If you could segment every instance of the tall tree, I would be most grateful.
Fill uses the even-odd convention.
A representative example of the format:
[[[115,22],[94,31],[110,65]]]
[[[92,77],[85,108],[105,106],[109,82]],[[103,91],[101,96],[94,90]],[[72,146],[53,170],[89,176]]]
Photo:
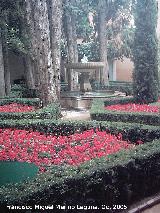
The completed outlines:
[[[35,89],[35,73],[34,66],[34,62],[29,54],[24,54],[23,61],[24,59],[24,63],[25,77],[26,83],[28,88],[31,89]]]
[[[35,50],[33,53],[35,60],[37,68],[38,82],[39,95],[44,105],[46,105],[53,102],[57,102],[56,85],[55,73],[53,71],[53,67],[51,50],[50,33],[49,21],[48,14],[47,1],[35,0],[37,1],[29,0],[31,1],[26,1],[28,8],[28,10],[26,6],[27,14],[28,12],[30,18],[28,22],[29,22],[30,28],[34,25],[34,29],[31,29],[31,41],[34,45]]]
[[[68,63],[74,63],[78,62],[78,54],[77,39],[76,26],[76,22],[75,18],[76,14],[74,10],[75,1],[71,0],[72,1],[66,0],[65,1],[65,20],[64,24],[65,32],[67,40],[67,46],[68,50],[67,53]],[[68,70],[68,82],[70,82],[69,85],[69,89],[72,90],[76,89],[76,87],[78,75],[75,71],[72,70]]]
[[[50,20],[50,31],[51,43],[53,68],[54,76],[56,85],[56,89],[57,97],[60,98],[60,81],[61,65],[60,67],[61,61],[61,43],[62,25],[62,0],[48,0],[49,22]]]
[[[134,74],[134,95],[137,101],[142,102],[147,102],[145,103],[153,102],[158,100],[158,53],[157,49],[158,47],[156,32],[157,20],[157,4],[156,0],[137,0],[135,10],[135,27],[136,25],[134,43],[133,55],[134,67],[135,65]]]
[[[4,67],[5,83],[5,87],[6,95],[9,95],[11,88],[10,76],[9,61],[8,44],[8,30],[9,20],[8,20],[10,12],[10,8],[9,5],[6,5],[2,4],[1,7],[1,16],[0,14],[1,18],[0,17],[1,21],[1,27],[2,31],[1,35],[2,41],[3,60]]]
[[[97,1],[93,0],[88,1],[84,0],[79,1],[77,0],[79,9],[77,22],[76,27],[77,25],[77,31],[79,36],[85,40],[79,47],[79,53],[80,59],[85,52],[90,61],[102,61],[105,65],[101,72],[97,71],[97,77],[101,83],[108,84],[108,59],[122,58],[125,54],[128,58],[131,52],[130,43],[128,42],[133,34],[131,28],[129,30],[129,24],[131,17],[131,0],[101,0]],[[126,40],[124,43],[124,39]]]
[[[107,55],[107,36],[106,31],[107,33],[106,26],[106,15],[107,7],[106,0],[100,0],[98,3],[98,13],[99,23],[98,27],[99,41],[99,47],[100,61],[104,62],[104,66],[102,70],[101,69],[100,78],[100,82],[107,85],[108,83],[108,77],[109,69]]]
[[[5,95],[5,86],[4,71],[4,65],[3,58],[2,43],[1,28],[0,29],[0,97],[4,97]]]
[[[28,87],[32,89],[34,88],[38,88],[40,83],[39,75],[38,70],[38,64],[37,60],[38,48],[36,33],[38,29],[37,28],[36,19],[35,21],[34,13],[34,9],[35,9],[32,1],[30,0],[25,0],[24,9],[25,18],[24,20],[25,24],[23,26],[23,33],[28,39],[27,48],[28,50],[26,54],[24,54],[24,63],[26,74],[26,79]]]

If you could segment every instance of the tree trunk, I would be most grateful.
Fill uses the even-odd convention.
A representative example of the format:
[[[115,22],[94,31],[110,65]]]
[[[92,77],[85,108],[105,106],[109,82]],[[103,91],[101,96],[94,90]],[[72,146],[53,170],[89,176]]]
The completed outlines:
[[[48,15],[47,2],[43,0],[43,4],[40,0],[36,0],[35,3],[34,7],[35,5],[34,19],[36,23],[37,28],[36,35],[38,47],[37,55],[37,59],[39,71],[40,84],[39,87],[40,95],[43,102],[46,105],[53,102],[57,102],[56,86],[56,82],[55,75],[53,71],[52,56],[51,52],[50,33],[49,22]]]
[[[25,15],[25,22],[23,31],[30,39],[29,38],[28,51],[29,51],[27,56],[26,57],[30,57],[30,59],[29,58],[27,59],[25,58],[25,65],[27,65],[26,68],[26,73],[27,73],[29,66],[31,71],[32,70],[32,74],[30,75],[33,75],[34,79],[35,88],[38,89],[40,82],[38,71],[37,54],[38,48],[36,34],[37,29],[36,28],[36,22],[34,19],[34,9],[33,1],[31,0],[25,0],[25,5],[24,3],[25,9],[24,7]],[[28,62],[27,61],[27,60],[32,60]],[[31,61],[33,62],[31,64],[30,63]],[[31,69],[31,65],[32,64],[32,67]],[[27,78],[26,80],[28,81]],[[29,81],[28,83],[30,84]]]
[[[9,94],[11,90],[11,83],[10,76],[9,61],[9,55],[8,51],[7,38],[8,35],[6,34],[8,34],[6,26],[4,26],[4,28],[2,30],[2,47],[3,53],[4,69],[5,83],[5,87],[6,95],[10,95]],[[6,24],[7,22],[7,15],[4,11],[4,18]]]
[[[35,89],[35,83],[34,70],[33,72],[34,67],[31,57],[29,55],[25,55],[24,58],[25,74],[25,75],[27,86],[29,89]]]
[[[100,83],[107,85],[109,84],[108,79],[109,69],[107,57],[107,43],[106,26],[106,9],[107,11],[106,1],[104,0],[100,0],[98,6],[99,14],[98,12],[99,18],[99,33],[98,31],[99,36],[99,40],[100,48],[99,46],[100,60],[102,62],[104,62],[104,68],[101,70],[100,75]]]
[[[74,63],[78,62],[78,54],[77,41],[76,26],[74,14],[73,15],[72,11],[66,10],[65,17],[66,15],[66,22],[65,31],[67,39],[68,53],[68,63]],[[68,74],[69,90],[76,90],[77,86],[78,73],[72,70],[67,70]],[[69,1],[67,0],[66,3],[67,4],[69,4]],[[73,0],[71,3],[74,4]]]
[[[32,49],[34,49],[32,53],[35,64],[37,75],[37,80],[39,92],[39,96],[41,99],[44,105],[46,105],[53,102],[57,102],[56,86],[56,82],[53,70],[52,57],[51,53],[50,32],[48,15],[47,2],[46,0],[42,2],[41,0],[32,0],[28,1],[26,0],[26,4],[28,8],[26,10],[28,14],[28,22],[30,30]]]
[[[5,76],[5,87],[6,95],[9,95],[11,90],[11,85],[10,74],[9,63],[9,59],[8,48],[6,42],[7,41],[4,41],[2,46],[3,46],[4,65],[5,73],[4,72]]]
[[[0,97],[4,97],[5,95],[5,86],[4,71],[4,66],[3,57],[2,44],[1,29],[0,30]]]
[[[52,52],[53,68],[54,76],[56,87],[56,91],[58,99],[60,98],[60,83],[61,65],[61,39],[62,29],[61,31],[62,25],[62,0],[49,0],[48,2],[49,14],[50,26],[51,44]]]

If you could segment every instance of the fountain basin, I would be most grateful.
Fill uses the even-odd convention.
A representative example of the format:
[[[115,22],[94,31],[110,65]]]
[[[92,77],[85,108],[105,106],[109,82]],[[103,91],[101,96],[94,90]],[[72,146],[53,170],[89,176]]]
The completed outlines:
[[[90,73],[95,71],[96,70],[100,69],[104,67],[104,63],[102,62],[88,62],[86,63],[69,63],[65,65],[66,68],[70,70],[75,70],[75,71],[80,73],[80,91],[84,92],[87,91],[92,91],[91,85],[89,81]],[[68,83],[71,84],[71,82]]]
[[[88,62],[86,63],[69,63],[65,65],[66,68],[71,69],[76,69],[77,72],[86,72],[86,69],[89,70],[87,69],[91,70],[89,69],[93,70],[97,69],[102,68],[104,67],[104,63],[102,62]]]
[[[81,110],[82,109],[90,109],[93,99],[98,98],[104,99],[119,96],[112,91],[108,90],[109,91],[99,92],[87,92],[83,93],[78,91],[76,92],[65,92],[61,94],[60,103],[62,108],[68,108],[68,109],[72,108]]]
[[[91,108],[92,100],[93,100],[92,98],[80,97],[72,96],[74,97],[61,97],[60,103],[61,105],[61,107],[69,109],[71,108],[76,109],[82,110],[85,109],[89,109]]]

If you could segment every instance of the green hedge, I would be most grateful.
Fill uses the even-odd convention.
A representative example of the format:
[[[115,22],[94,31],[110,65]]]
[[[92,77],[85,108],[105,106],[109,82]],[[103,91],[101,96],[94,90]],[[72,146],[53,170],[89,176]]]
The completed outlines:
[[[132,142],[137,142],[135,141],[140,140],[148,142],[160,138],[160,127],[158,126],[144,125],[136,123],[126,123],[120,122],[92,121],[69,121],[53,120],[47,119],[43,120],[37,119],[39,120],[8,120],[0,121],[0,128],[13,128],[30,130],[30,129],[39,131],[40,132],[47,134],[51,134],[59,136],[60,135],[69,135],[87,130],[92,128],[97,129],[108,132],[117,135],[122,132],[123,138],[124,140],[128,140]]]
[[[117,111],[105,110],[104,107],[104,103],[106,107],[108,105],[119,104],[117,103],[121,104],[133,102],[135,100],[132,98],[122,98],[120,99],[107,100],[105,101],[101,100],[97,100],[97,99],[93,101],[90,113],[91,113],[91,118],[94,120],[110,121],[119,122],[117,121],[125,122],[129,122],[145,124],[150,125],[159,125],[160,123],[160,114],[158,113],[154,113],[136,112],[129,112]]]
[[[14,113],[0,112],[0,120],[15,119],[17,120],[22,119],[57,119],[61,116],[60,113],[60,107],[59,105],[54,103],[42,108],[38,109],[37,110],[32,112],[28,112]],[[29,105],[33,106],[40,107],[40,103],[39,99],[31,99],[19,98],[15,99],[15,98],[13,99],[1,99],[0,101],[0,105],[3,105],[13,103],[17,103]]]
[[[1,107],[3,105],[14,103],[22,104],[27,105],[33,106],[40,107],[40,99],[36,98],[29,99],[27,98],[0,98],[0,103]]]
[[[115,91],[119,90],[118,91],[126,93],[126,95],[133,95],[133,84],[132,82],[116,81],[109,81],[109,86],[105,86],[105,85],[99,83],[99,82],[94,81],[92,82],[91,83],[92,89],[95,90],[111,90]]]
[[[122,133],[124,139],[129,140],[133,143],[138,140],[143,140],[144,144],[137,147],[131,150],[123,150],[116,154],[110,155],[106,158],[94,159],[77,167],[65,166],[52,166],[49,171],[43,174],[38,174],[36,179],[19,184],[11,185],[0,188],[0,204],[7,205],[54,205],[55,208],[56,205],[100,205],[105,204],[110,205],[117,204],[130,205],[134,202],[141,199],[146,196],[150,196],[158,191],[160,186],[160,127],[158,126],[144,125],[136,123],[132,123],[96,121],[70,121],[66,122],[58,120],[49,119],[43,120],[29,120],[0,120],[0,128],[10,128],[31,129],[46,133],[57,135],[69,135],[78,132],[82,132],[88,129],[94,128],[98,128],[114,134]],[[54,212],[62,212],[56,209],[54,209]],[[83,212],[76,209],[75,212]],[[66,212],[71,212],[71,210],[66,210]]]
[[[38,93],[39,92],[35,89],[31,89],[27,88],[27,85],[25,84],[13,84],[11,88],[10,95],[9,93],[8,98],[18,98],[16,97],[21,98],[36,98]]]
[[[133,102],[135,102],[135,99],[132,97],[116,97],[111,99],[107,99],[104,101],[104,105],[107,106],[118,104],[127,104]]]
[[[77,167],[62,167],[54,166],[45,174],[39,174],[36,179],[32,181],[0,188],[0,203],[6,205],[32,205],[36,204],[47,205],[51,204],[52,205],[100,205],[105,204],[113,206],[113,204],[122,204],[128,206],[134,202],[159,191],[160,185],[160,140],[138,146],[132,150],[122,151],[116,154],[111,155],[106,158],[95,159],[85,163]],[[53,212],[59,212],[56,208]],[[66,213],[71,211],[66,209]]]

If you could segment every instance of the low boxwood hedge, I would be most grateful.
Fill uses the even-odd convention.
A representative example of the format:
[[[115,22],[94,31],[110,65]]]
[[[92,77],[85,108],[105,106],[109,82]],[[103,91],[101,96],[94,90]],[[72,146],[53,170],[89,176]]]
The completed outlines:
[[[107,131],[114,134],[122,133],[124,139],[129,140],[134,143],[138,140],[142,140],[145,144],[137,146],[131,150],[123,150],[116,154],[110,155],[106,158],[94,159],[85,163],[78,167],[66,166],[52,166],[46,173],[40,174],[32,181],[26,181],[20,184],[10,185],[0,188],[0,202],[6,210],[6,205],[31,206],[34,213],[34,205],[53,205],[54,209],[54,212],[63,212],[55,205],[64,205],[66,213],[72,210],[67,208],[68,204],[76,207],[78,205],[99,206],[101,212],[103,212],[102,205],[110,205],[111,208],[114,204],[130,206],[134,202],[159,191],[160,183],[160,127],[158,126],[145,125],[138,123],[109,122],[101,121],[70,121],[66,122],[58,120],[48,119],[43,120],[39,119],[35,120],[0,120],[0,128],[15,128],[36,130],[47,134],[62,135],[67,135],[93,128]],[[74,212],[84,212],[76,208]],[[113,209],[110,212],[119,212]],[[108,212],[105,208],[104,212]]]
[[[108,90],[117,91],[121,92],[126,93],[127,97],[129,95],[133,95],[133,84],[132,82],[118,81],[109,81],[109,85],[108,86],[101,84],[100,83],[95,81],[91,81],[91,85],[93,90]]]
[[[18,98],[16,97],[21,98],[37,98],[38,91],[36,90],[38,89],[29,89],[25,83],[23,82],[19,83],[21,84],[14,84],[11,86],[11,90],[9,95],[6,97],[11,98]]]
[[[28,120],[8,120],[0,121],[0,128],[13,128],[30,130],[37,131],[47,134],[52,134],[57,136],[62,135],[70,135],[75,133],[79,133],[92,128],[101,130],[102,131],[111,132],[109,133],[117,135],[120,133],[122,134],[124,140],[128,140],[132,142],[136,142],[137,140],[141,140],[145,142],[148,142],[160,138],[160,127],[158,126],[144,125],[136,123],[111,122],[101,121],[66,121],[45,119],[43,120],[39,119],[35,120],[30,120],[26,119]]]
[[[104,106],[118,104],[123,104],[132,102],[135,100],[132,98],[121,98],[117,99],[115,98],[116,99],[104,100],[106,101],[96,99],[96,100],[93,101],[92,106],[90,111],[92,120],[112,121],[116,122],[120,121],[123,122],[129,122],[145,124],[150,125],[159,125],[160,123],[160,113],[156,113],[138,112],[131,112],[117,111],[113,111],[104,109]]]
[[[41,103],[40,104],[40,99],[38,98],[34,98],[30,99],[26,98],[9,98],[5,97],[7,98],[0,98],[0,104],[1,106],[9,104],[14,103],[22,104],[32,106],[40,107]]]
[[[6,112],[0,112],[0,118],[1,120],[14,119],[20,120],[18,119],[58,119],[61,115],[60,111],[60,107],[59,104],[54,103],[42,108],[40,108],[41,106],[40,100],[38,99],[32,99],[18,98],[14,98],[12,99],[0,99],[0,103],[1,107],[3,105],[14,103],[16,103],[38,107],[39,109],[35,110],[37,111],[29,112],[14,113]]]
[[[134,202],[159,191],[160,185],[160,140],[155,140],[155,141],[138,146],[130,150],[121,151],[116,154],[111,155],[106,158],[94,159],[77,167],[66,166],[66,167],[53,166],[47,173],[39,174],[35,180],[31,181],[27,181],[21,184],[9,185],[10,186],[0,188],[0,203],[5,206],[8,205],[30,206],[34,209],[35,205],[53,205],[54,209],[54,212],[61,212],[62,210],[58,210],[56,205],[64,205],[66,213],[72,211],[66,207],[69,205],[75,206],[80,205],[91,205],[98,206],[101,212],[103,212],[102,205],[109,205],[113,209],[109,212],[117,212],[117,209],[114,210],[115,205],[125,205],[128,207]],[[83,212],[83,211],[76,209],[74,212]],[[122,206],[118,208],[122,210]],[[104,212],[108,212],[105,208]]]

